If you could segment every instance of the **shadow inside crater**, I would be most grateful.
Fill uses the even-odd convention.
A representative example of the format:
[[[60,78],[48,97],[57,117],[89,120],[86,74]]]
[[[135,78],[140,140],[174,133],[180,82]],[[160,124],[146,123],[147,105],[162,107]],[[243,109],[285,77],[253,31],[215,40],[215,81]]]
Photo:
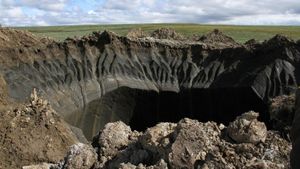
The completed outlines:
[[[233,88],[211,89],[197,89],[181,90],[179,93],[166,91],[161,92],[149,91],[137,89],[133,89],[126,87],[121,87],[104,95],[101,99],[95,100],[91,102],[82,109],[72,115],[67,121],[76,126],[82,129],[84,134],[89,140],[101,130],[106,123],[120,120],[130,125],[130,127],[134,130],[142,131],[149,127],[153,126],[160,122],[177,122],[181,119],[186,117],[198,120],[202,122],[213,121],[227,125],[229,122],[234,120],[238,115],[251,110],[256,111],[260,113],[260,120],[267,122],[270,120],[267,114],[268,107],[266,103],[257,96],[255,92],[250,88]]]

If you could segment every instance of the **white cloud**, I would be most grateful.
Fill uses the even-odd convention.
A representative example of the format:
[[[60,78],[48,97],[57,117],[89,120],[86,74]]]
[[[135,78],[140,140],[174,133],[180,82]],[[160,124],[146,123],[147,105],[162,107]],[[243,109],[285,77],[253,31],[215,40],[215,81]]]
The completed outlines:
[[[93,10],[91,10],[87,12],[89,13],[87,14],[92,15],[96,15],[97,13]]]
[[[76,0],[1,0],[0,13],[0,22],[9,25],[19,26],[24,25],[54,25],[77,24],[92,24],[115,23],[152,23],[156,22],[205,23],[230,24],[254,24],[258,25],[267,24],[292,25],[300,25],[300,1],[298,0],[271,0],[262,0],[258,1],[248,0],[170,0],[104,0],[104,2],[97,0],[86,0],[82,1]],[[94,4],[88,8],[85,3]],[[23,11],[26,7],[26,12]]]
[[[43,10],[58,11],[59,11],[63,10],[68,0],[20,0],[20,5],[29,7],[36,8]]]
[[[259,14],[259,15],[252,16],[233,17],[232,19],[227,21],[218,22],[216,23],[235,24],[242,25],[240,24],[247,25],[260,25],[264,24],[269,25],[291,25],[300,25],[300,14],[273,14],[263,15]]]

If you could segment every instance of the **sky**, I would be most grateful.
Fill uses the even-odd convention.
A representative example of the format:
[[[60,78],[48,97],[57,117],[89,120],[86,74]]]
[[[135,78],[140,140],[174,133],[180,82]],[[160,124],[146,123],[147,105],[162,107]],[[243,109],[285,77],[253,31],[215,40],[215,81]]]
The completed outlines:
[[[255,25],[300,25],[300,0],[0,0],[0,24],[4,26],[41,26],[64,25],[97,24],[122,24],[145,23],[188,23],[211,24]]]

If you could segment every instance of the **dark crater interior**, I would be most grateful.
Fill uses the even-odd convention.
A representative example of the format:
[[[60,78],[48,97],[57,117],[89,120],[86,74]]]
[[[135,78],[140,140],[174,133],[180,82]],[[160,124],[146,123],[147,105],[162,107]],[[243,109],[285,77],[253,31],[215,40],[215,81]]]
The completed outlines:
[[[253,93],[250,89],[246,88],[236,89],[225,88],[223,89],[194,89],[184,90],[178,93],[174,92],[161,92],[159,93],[151,91],[145,91],[137,90],[135,99],[136,103],[132,117],[129,123],[132,129],[139,130],[144,130],[149,127],[153,126],[159,122],[177,122],[181,119],[186,117],[196,119],[203,122],[212,121],[220,123],[227,124],[235,119],[238,115],[251,110],[256,111],[261,113],[261,120],[268,122],[267,111],[267,105]]]
[[[177,122],[181,119],[186,117],[196,119],[203,122],[212,121],[219,123],[227,124],[232,121],[239,115],[245,112],[252,110],[260,113],[260,119],[268,124],[269,119],[267,111],[268,111],[268,107],[266,103],[259,98],[256,95],[251,88],[232,88],[210,89],[190,89],[182,90],[178,93],[169,91],[161,91],[161,92],[133,89],[126,87],[121,87],[104,95],[101,99],[90,102],[82,113],[80,117],[74,118],[78,121],[75,121],[73,116],[70,122],[83,129],[84,134],[90,139],[98,132],[99,128],[101,128],[108,122],[121,120],[130,125],[131,128],[135,130],[142,131],[155,125],[160,122]]]

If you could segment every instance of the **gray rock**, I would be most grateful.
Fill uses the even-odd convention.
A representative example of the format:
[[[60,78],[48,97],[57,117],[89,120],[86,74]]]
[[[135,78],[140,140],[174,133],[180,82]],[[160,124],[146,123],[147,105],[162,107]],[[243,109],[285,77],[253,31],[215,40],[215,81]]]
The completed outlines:
[[[214,149],[217,149],[217,145],[215,143],[220,141],[220,136],[221,132],[218,128],[217,124],[213,122],[201,123],[195,120],[187,119],[182,119],[178,124],[175,130],[174,135],[175,141],[172,145],[168,160],[169,164],[172,168],[193,168],[197,160],[206,160],[207,157],[210,151]]]
[[[106,124],[104,128],[94,139],[94,145],[99,149],[98,151],[100,158],[100,162],[96,165],[101,168],[106,166],[110,168],[114,168],[118,167],[121,163],[126,162],[130,162],[134,164],[137,164],[143,160],[148,157],[148,153],[144,150],[140,150],[134,143],[138,140],[140,133],[135,131],[132,132],[129,126],[119,120],[118,122],[110,123]]]
[[[130,142],[130,136],[132,132],[129,126],[128,126],[124,123],[120,121],[112,123],[110,123],[106,124],[104,128],[100,133],[96,140],[98,144],[100,149],[99,152],[102,156],[106,156],[107,158],[112,157],[114,157],[118,152],[127,147]]]
[[[139,141],[140,141],[144,149],[145,149],[155,154],[155,158],[158,159],[162,158],[166,159],[168,155],[169,151],[168,151],[170,148],[172,144],[173,134],[174,130],[177,125],[178,124],[170,123],[160,123],[155,126],[147,129],[144,134],[140,137]]]
[[[65,160],[62,168],[65,169],[89,169],[93,167],[97,160],[97,155],[94,149],[89,145],[88,145],[81,143],[77,143],[79,144],[72,145],[65,158]]]

